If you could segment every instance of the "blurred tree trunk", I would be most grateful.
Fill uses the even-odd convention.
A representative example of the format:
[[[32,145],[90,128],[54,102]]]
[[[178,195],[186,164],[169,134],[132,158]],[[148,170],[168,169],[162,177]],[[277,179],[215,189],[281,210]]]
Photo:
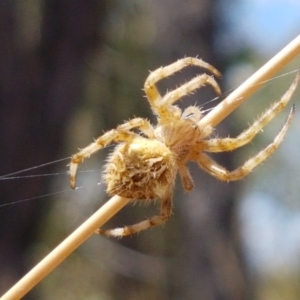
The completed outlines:
[[[18,1],[2,0],[0,6],[0,126],[1,153],[0,170],[2,175],[55,160],[61,152],[65,127],[74,107],[81,98],[85,60],[87,56],[98,43],[101,38],[99,34],[99,23],[104,12],[104,1],[59,1],[45,0],[42,4],[37,1]],[[30,201],[18,205],[1,207],[0,212],[0,294],[6,290],[30,267],[26,263],[28,251],[35,239],[35,235],[44,212],[50,207],[41,201]],[[1,203],[6,203],[47,193],[48,181],[46,177],[38,177],[35,181],[16,180],[1,182]],[[51,167],[42,168],[44,173],[51,172]]]

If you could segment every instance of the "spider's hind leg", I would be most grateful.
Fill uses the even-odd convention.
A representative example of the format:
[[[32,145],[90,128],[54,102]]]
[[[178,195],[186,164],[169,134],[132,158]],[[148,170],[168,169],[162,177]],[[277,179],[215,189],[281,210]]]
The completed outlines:
[[[213,176],[221,180],[226,181],[235,181],[241,179],[247,175],[258,165],[269,157],[278,148],[282,141],[290,125],[294,115],[295,107],[293,106],[284,125],[271,144],[269,144],[266,148],[262,150],[257,154],[246,161],[243,165],[232,171],[227,170],[222,166],[217,163],[207,155],[202,152],[195,152],[191,158],[192,160],[197,161],[200,167],[207,172]]]
[[[132,225],[126,226],[119,228],[105,230],[99,229],[94,232],[97,234],[99,234],[108,236],[121,237],[134,234],[152,227],[163,224],[164,223],[168,220],[171,214],[172,208],[172,197],[168,197],[162,200],[160,214],[152,217],[148,219]]]

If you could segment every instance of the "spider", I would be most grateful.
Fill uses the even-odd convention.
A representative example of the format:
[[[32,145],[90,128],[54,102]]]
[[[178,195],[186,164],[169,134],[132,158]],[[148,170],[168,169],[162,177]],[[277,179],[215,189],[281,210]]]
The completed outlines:
[[[201,74],[162,96],[156,86],[157,82],[188,66],[196,66],[206,69],[217,77],[221,76],[220,72],[209,64],[198,58],[186,57],[150,73],[144,84],[144,89],[153,112],[157,117],[157,125],[153,126],[144,118],[134,118],[105,133],[88,146],[72,156],[70,166],[70,179],[71,187],[75,189],[76,181],[76,174],[78,166],[83,160],[111,143],[118,143],[109,157],[103,172],[103,179],[106,184],[108,194],[138,200],[150,200],[161,199],[161,208],[159,214],[136,224],[108,230],[99,229],[95,233],[120,237],[133,234],[154,226],[162,224],[170,217],[172,208],[172,198],[176,175],[179,173],[184,190],[190,192],[193,188],[193,181],[186,164],[190,161],[196,162],[200,168],[220,180],[227,181],[235,181],[244,177],[276,150],[283,139],[291,123],[294,113],[294,106],[292,107],[285,123],[273,142],[254,156],[246,161],[243,165],[232,171],[227,170],[212,159],[206,152],[221,152],[234,150],[250,142],[256,134],[282,110],[290,99],[300,78],[299,73],[291,86],[281,99],[275,103],[248,128],[235,138],[216,138],[210,137],[214,129],[210,126],[200,127],[198,124],[203,115],[199,107],[191,106],[182,111],[175,103],[183,97],[206,85],[210,85],[217,94],[221,94],[219,86],[212,75]]]

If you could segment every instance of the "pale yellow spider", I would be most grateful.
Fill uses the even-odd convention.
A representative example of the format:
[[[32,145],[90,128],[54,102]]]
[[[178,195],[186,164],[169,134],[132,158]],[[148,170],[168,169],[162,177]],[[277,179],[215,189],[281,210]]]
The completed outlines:
[[[120,237],[132,234],[163,223],[170,217],[172,208],[172,198],[176,175],[180,175],[184,189],[190,192],[193,188],[193,181],[187,167],[188,161],[194,161],[198,163],[199,167],[218,179],[226,181],[234,181],[242,178],[274,152],[282,141],[292,120],[294,112],[294,106],[290,111],[286,122],[271,144],[233,171],[228,171],[209,157],[205,152],[217,152],[230,151],[249,143],[258,132],[282,110],[290,99],[300,78],[299,73],[291,86],[282,98],[274,104],[246,130],[235,138],[209,138],[213,130],[212,126],[199,127],[198,123],[202,117],[201,109],[195,106],[190,106],[182,112],[180,108],[174,105],[175,102],[205,85],[211,85],[218,95],[220,92],[220,88],[212,76],[205,74],[198,75],[188,82],[161,96],[156,86],[157,82],[188,66],[198,66],[206,69],[219,78],[220,73],[212,66],[199,59],[186,57],[168,66],[160,68],[152,72],[146,80],[144,86],[146,95],[154,113],[158,119],[157,125],[153,126],[144,118],[135,118],[102,135],[91,144],[73,156],[70,165],[70,175],[71,187],[75,188],[77,167],[83,160],[109,144],[113,142],[118,144],[109,157],[104,172],[103,179],[107,186],[107,194],[138,200],[147,200],[162,199],[160,214],[152,217],[139,223],[121,228],[106,230],[99,229],[96,233]],[[132,130],[139,130],[140,134]]]

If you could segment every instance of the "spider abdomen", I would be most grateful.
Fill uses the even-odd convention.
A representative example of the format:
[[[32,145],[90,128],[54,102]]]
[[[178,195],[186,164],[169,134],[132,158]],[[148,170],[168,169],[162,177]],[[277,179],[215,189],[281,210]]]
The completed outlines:
[[[177,169],[175,160],[171,151],[161,142],[157,140],[142,138],[135,138],[132,142],[119,144],[110,156],[106,165],[103,178],[107,186],[107,192],[112,195],[117,194],[123,197],[135,199],[150,199],[161,198],[173,190]]]

